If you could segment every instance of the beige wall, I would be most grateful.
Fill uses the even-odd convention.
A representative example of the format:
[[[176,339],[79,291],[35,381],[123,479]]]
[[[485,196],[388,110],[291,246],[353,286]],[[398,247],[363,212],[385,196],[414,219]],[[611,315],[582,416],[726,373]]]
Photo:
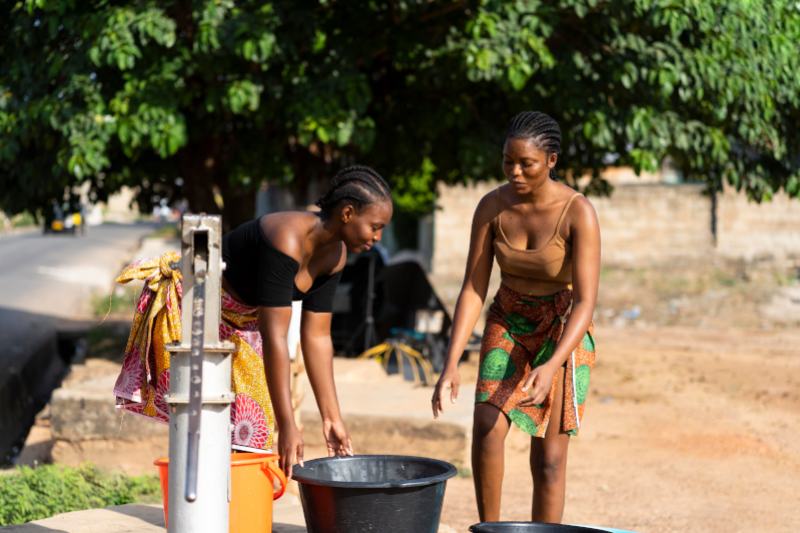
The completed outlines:
[[[103,219],[108,222],[128,223],[137,220],[140,214],[138,209],[138,205],[134,200],[138,191],[124,185],[117,193],[109,196],[107,204],[97,203],[103,210]]]
[[[463,277],[468,252],[472,220],[475,209],[480,199],[498,186],[497,182],[482,182],[465,186],[439,186],[439,197],[437,203],[437,210],[434,215],[434,229],[432,271],[434,275],[444,277]]]
[[[778,194],[769,202],[760,203],[748,202],[744,194],[740,194],[728,188],[719,198],[717,210],[717,253],[724,258],[742,259],[746,261],[763,260],[773,261],[782,266],[800,266],[800,201],[790,198],[784,193]]]
[[[709,197],[702,195],[702,186],[692,185],[675,185],[646,184],[618,186],[610,198],[590,198],[597,212],[601,230],[603,265],[640,266],[658,264],[681,258],[697,259],[708,255],[713,249],[713,237],[711,231],[711,203]]]
[[[768,258],[800,266],[800,200],[790,200],[786,195],[778,195],[772,201],[760,205],[748,202],[743,195],[730,190],[719,196],[717,211],[717,244],[712,234],[712,209],[710,197],[704,195],[702,185],[667,185],[655,183],[618,185],[610,198],[590,197],[598,213],[603,241],[603,263],[607,266],[617,265],[637,267],[660,264],[682,259],[700,260],[715,257],[747,260]],[[439,280],[462,279],[467,256],[472,216],[480,199],[499,185],[495,182],[461,186],[440,186],[434,226],[433,278]]]

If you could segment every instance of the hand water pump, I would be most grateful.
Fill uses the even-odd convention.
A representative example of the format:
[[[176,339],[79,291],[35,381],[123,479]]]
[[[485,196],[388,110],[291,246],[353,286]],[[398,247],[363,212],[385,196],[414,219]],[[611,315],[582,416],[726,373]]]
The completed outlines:
[[[220,286],[224,264],[221,257],[221,216],[184,215],[181,224],[182,246],[181,270],[183,295],[181,343],[167,346],[170,355],[170,388],[165,400],[170,406],[169,429],[169,500],[168,521],[170,533],[227,533],[229,525],[229,504],[231,497],[231,441],[230,406],[234,399],[231,389],[231,363],[232,343],[219,341],[221,295]]]

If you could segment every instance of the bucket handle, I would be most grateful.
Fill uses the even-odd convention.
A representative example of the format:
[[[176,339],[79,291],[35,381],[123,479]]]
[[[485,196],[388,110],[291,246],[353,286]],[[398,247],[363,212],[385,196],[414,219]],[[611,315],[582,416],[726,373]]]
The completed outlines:
[[[274,475],[279,478],[280,484],[280,489],[276,492],[273,493],[273,501],[278,499],[284,494],[287,484],[287,480],[282,470],[277,466],[277,460],[269,460],[264,463],[263,469],[265,465],[267,469],[271,470]]]

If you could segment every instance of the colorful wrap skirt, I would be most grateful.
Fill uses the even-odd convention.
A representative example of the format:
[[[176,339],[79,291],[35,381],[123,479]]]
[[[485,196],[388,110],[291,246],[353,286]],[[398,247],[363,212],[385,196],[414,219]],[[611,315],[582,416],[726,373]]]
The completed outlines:
[[[532,369],[541,365],[550,359],[561,336],[572,305],[572,291],[565,290],[550,296],[541,297],[524,295],[501,286],[489,311],[481,349],[479,377],[476,389],[476,403],[488,403],[498,408],[524,432],[537,437],[545,436],[557,387],[558,375],[554,379],[549,394],[541,404],[528,407],[517,407],[518,403],[532,392],[521,390]],[[561,430],[572,435],[577,435],[585,408],[589,383],[595,359],[594,327],[590,323],[589,330],[567,360],[564,385],[564,397]]]
[[[121,372],[114,387],[117,408],[138,416],[152,419],[167,424],[169,419],[168,407],[163,397],[169,392],[170,356],[165,346],[181,339],[181,303],[182,295],[180,270],[171,266],[181,259],[180,253],[175,252],[138,261],[126,268],[116,280],[119,284],[141,279],[145,284],[137,304]],[[257,451],[271,450],[274,435],[275,419],[264,373],[262,340],[258,327],[257,308],[245,306],[237,302],[223,290],[221,296],[221,319],[219,331],[220,340],[233,343],[231,388],[235,395],[235,402],[231,407],[231,423],[234,427],[231,445],[236,449]]]

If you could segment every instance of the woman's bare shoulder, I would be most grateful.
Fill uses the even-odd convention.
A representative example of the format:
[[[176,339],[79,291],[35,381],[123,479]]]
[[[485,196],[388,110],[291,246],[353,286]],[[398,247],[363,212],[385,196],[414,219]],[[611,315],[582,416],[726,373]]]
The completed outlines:
[[[582,195],[576,196],[571,207],[572,212],[579,213],[583,216],[591,216],[596,218],[596,211],[591,201],[585,196],[581,194]]]
[[[262,232],[268,241],[278,250],[300,262],[303,256],[303,247],[308,230],[308,220],[310,213],[298,212],[279,212],[269,214],[262,217],[260,223]]]
[[[502,186],[499,187],[491,191],[482,197],[477,206],[474,215],[474,223],[481,225],[489,223],[497,216],[499,209],[499,192]]]
[[[596,211],[590,200],[584,196],[580,195],[575,197],[569,209],[568,215],[570,219],[568,224],[574,228],[592,228],[598,226],[598,219]]]

